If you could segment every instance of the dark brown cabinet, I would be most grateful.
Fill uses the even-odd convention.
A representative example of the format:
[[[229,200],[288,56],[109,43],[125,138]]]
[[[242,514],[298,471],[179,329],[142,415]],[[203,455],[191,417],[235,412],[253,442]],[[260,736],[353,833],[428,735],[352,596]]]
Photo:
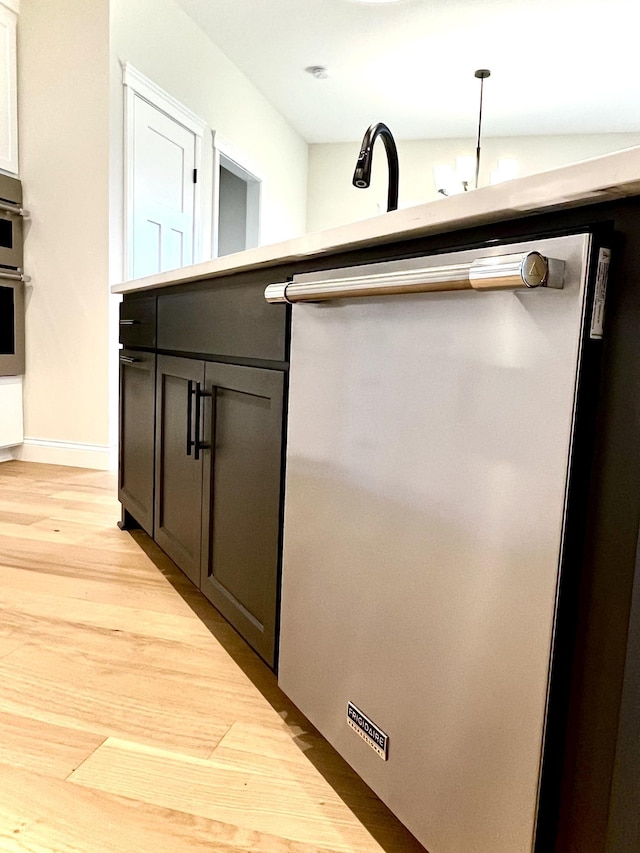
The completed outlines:
[[[127,295],[121,306],[120,341],[127,349],[121,351],[120,446],[120,499],[124,509],[123,526],[139,524],[262,657],[272,667],[276,662],[283,483],[283,439],[287,365],[288,312],[281,306],[268,306],[262,295],[267,281],[255,278],[229,282],[211,282],[203,286],[178,288],[155,296]]]
[[[282,452],[282,419],[284,392],[284,372],[236,365],[207,363],[205,368],[204,427],[204,469],[203,540],[200,584],[202,591],[271,666],[275,662],[278,586]]]
[[[153,535],[154,471],[154,460],[155,380],[156,357],[154,353],[124,349],[120,351],[119,360],[120,393],[119,400],[119,463],[118,496],[124,512],[129,513],[149,535]]]
[[[269,664],[275,663],[279,557],[284,375],[279,371],[160,355],[158,359],[156,389],[155,541]]]
[[[157,370],[155,443],[156,449],[155,528],[154,537],[157,543],[174,561],[196,586],[200,585],[202,487],[202,455],[196,452],[193,443],[193,433],[196,427],[194,396],[204,379],[204,363],[197,360],[159,355]]]

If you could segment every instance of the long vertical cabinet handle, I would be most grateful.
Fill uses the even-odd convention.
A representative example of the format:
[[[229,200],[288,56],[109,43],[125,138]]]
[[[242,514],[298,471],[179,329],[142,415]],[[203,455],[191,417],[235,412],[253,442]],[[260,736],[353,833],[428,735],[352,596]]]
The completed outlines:
[[[186,455],[190,457],[194,443],[192,437],[192,401],[194,390],[194,384],[193,380],[188,380],[187,399],[187,428],[186,432],[187,436],[186,447]]]
[[[209,392],[200,391],[200,383],[196,382],[195,399],[195,424],[194,433],[195,437],[194,444],[194,457],[196,461],[200,459],[200,450],[211,448],[209,443],[201,442],[200,438],[201,424],[201,399],[204,397],[210,397],[213,395]]]

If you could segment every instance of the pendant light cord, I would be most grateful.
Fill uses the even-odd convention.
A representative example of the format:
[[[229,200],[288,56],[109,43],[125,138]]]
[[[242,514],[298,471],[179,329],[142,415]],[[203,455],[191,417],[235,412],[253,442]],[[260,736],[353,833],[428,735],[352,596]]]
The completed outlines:
[[[490,76],[490,71],[487,69],[480,69],[475,72],[475,77],[480,79],[480,97],[479,110],[478,133],[477,138],[476,159],[475,188],[478,189],[479,179],[480,163],[481,141],[482,110],[483,106],[483,93],[484,79]]]

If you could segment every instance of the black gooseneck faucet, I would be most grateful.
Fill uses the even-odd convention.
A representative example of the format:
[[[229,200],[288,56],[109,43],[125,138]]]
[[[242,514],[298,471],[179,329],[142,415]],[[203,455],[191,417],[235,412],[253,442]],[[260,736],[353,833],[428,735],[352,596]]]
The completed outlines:
[[[398,205],[399,166],[397,148],[391,131],[384,123],[379,122],[370,126],[364,136],[353,177],[353,185],[358,188],[366,188],[370,186],[373,146],[378,136],[382,136],[387,156],[389,175],[387,211],[396,210]]]

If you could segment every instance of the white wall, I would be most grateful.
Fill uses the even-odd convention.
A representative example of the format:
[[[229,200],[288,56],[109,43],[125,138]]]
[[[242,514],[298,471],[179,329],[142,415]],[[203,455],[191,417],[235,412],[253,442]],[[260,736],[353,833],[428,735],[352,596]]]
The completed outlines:
[[[354,188],[351,183],[360,142],[310,145],[309,164],[307,231],[315,231],[375,216],[386,209],[387,189],[387,167],[383,142],[379,140],[375,144],[371,187],[365,190]],[[587,136],[557,136],[489,138],[482,142],[480,186],[489,184],[490,171],[495,170],[498,157],[513,157],[519,161],[519,176],[527,175],[631,146],[640,144],[640,134],[608,134]],[[456,140],[436,139],[425,140],[397,141],[400,166],[399,207],[406,207],[438,198],[433,176],[433,166],[440,163],[454,166],[456,157],[475,154],[476,140]]]
[[[26,373],[24,385],[25,435],[22,458],[40,461],[108,467],[109,457],[108,414],[108,185],[109,151],[108,112],[109,60],[108,0],[22,0],[18,30],[20,158],[25,204],[33,214],[26,228],[25,267],[33,279],[26,292]]]
[[[262,202],[263,208],[261,242],[270,243],[300,235],[305,232],[308,150],[307,144],[211,40],[173,0],[111,0],[111,111],[113,240],[117,240],[122,229],[118,216],[122,206],[122,103],[121,62],[128,62],[195,113],[246,159],[243,165],[262,179]],[[113,281],[121,275],[121,259],[113,249]]]

